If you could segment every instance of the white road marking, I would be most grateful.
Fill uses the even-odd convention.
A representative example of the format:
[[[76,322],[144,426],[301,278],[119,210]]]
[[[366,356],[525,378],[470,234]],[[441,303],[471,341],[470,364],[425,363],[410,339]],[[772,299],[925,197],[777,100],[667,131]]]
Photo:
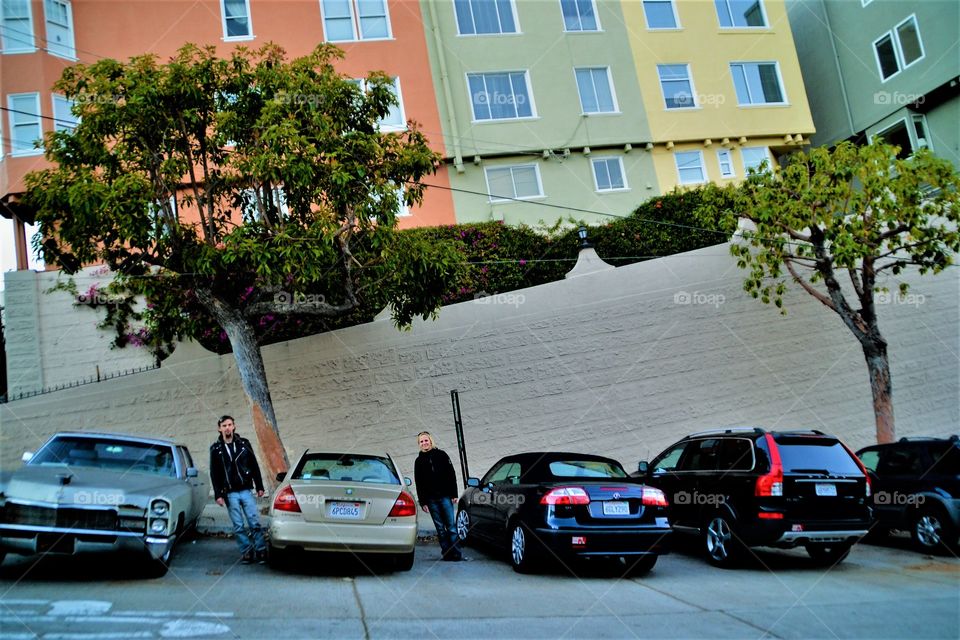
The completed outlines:
[[[188,620],[179,620],[166,623],[160,631],[160,637],[165,638],[188,638],[198,636],[205,636],[229,633],[231,631],[230,627],[222,624],[209,622]]]
[[[41,637],[45,640],[123,640],[137,638],[154,638],[153,634],[149,632],[123,633],[55,633],[45,634]]]
[[[57,616],[66,616],[71,615],[75,616],[98,615],[108,613],[114,604],[108,601],[80,600],[62,600],[52,602],[48,615]]]

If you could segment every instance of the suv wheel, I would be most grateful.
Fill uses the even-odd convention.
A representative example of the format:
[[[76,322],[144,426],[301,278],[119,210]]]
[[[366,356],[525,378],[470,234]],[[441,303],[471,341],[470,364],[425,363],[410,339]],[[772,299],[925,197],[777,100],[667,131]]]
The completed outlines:
[[[934,509],[921,509],[915,511],[911,519],[910,532],[915,543],[921,550],[932,552],[941,550],[948,544],[956,542],[956,534],[952,531],[952,527],[943,515]]]
[[[845,559],[849,553],[853,544],[845,541],[844,543],[809,543],[805,545],[805,549],[814,562],[821,565],[830,566],[836,565]]]
[[[709,561],[716,566],[727,568],[735,566],[741,561],[743,548],[735,533],[731,520],[725,515],[717,514],[709,520],[704,529],[704,547]]]

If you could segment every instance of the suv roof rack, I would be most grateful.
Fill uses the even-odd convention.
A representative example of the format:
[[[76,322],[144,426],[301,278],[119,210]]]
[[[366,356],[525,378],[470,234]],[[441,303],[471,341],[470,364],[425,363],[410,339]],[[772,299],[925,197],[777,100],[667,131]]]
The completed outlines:
[[[687,437],[695,437],[709,435],[716,435],[740,433],[755,433],[760,434],[765,433],[764,429],[757,427],[727,427],[703,431],[691,434]]]
[[[944,438],[931,436],[902,437],[897,441],[900,442],[934,441],[948,441],[955,442],[960,441],[960,436],[954,434]]]
[[[795,435],[813,435],[826,436],[830,435],[816,429],[809,429],[807,430],[795,430],[777,431],[776,434]]]

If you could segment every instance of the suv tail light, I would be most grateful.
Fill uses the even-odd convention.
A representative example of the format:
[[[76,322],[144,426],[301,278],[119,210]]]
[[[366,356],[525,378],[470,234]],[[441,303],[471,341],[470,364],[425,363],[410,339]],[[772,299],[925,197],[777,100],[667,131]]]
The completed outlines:
[[[291,486],[287,485],[277,495],[274,500],[273,506],[274,510],[288,512],[301,513],[297,498]]]
[[[580,487],[557,487],[547,492],[540,500],[540,505],[586,505],[590,503],[590,499],[586,491]]]
[[[868,499],[872,494],[872,490],[870,474],[858,456],[849,449],[846,444],[841,441],[840,443],[843,447],[856,463],[865,477],[865,495]]]
[[[642,497],[641,501],[643,506],[663,507],[667,507],[668,503],[664,493],[660,489],[644,486],[642,489]]]
[[[406,491],[401,491],[390,512],[388,517],[401,517],[416,516],[416,503],[413,497]]]
[[[778,447],[771,433],[766,433],[765,436],[770,455],[770,470],[757,478],[755,488],[755,496],[783,496],[783,470]]]

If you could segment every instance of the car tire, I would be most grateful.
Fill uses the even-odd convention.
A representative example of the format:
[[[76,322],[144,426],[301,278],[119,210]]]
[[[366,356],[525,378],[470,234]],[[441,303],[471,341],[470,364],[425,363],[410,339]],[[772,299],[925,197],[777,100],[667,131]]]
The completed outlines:
[[[153,558],[148,552],[146,555],[143,572],[146,577],[151,578],[160,578],[166,575],[169,569],[169,565],[173,554],[173,547],[172,544],[165,554],[159,558]]]
[[[914,510],[910,520],[910,528],[911,536],[917,548],[928,553],[941,552],[957,542],[957,533],[947,516],[939,509],[926,508]]]
[[[415,556],[415,550],[413,550],[408,553],[395,555],[393,559],[394,565],[394,569],[397,571],[407,571],[411,570],[414,564]]]
[[[268,545],[268,549],[267,560],[270,567],[277,569],[282,569],[287,568],[290,564],[290,554],[289,550],[277,548],[271,545]]]
[[[807,552],[811,558],[817,565],[828,566],[833,566],[843,561],[848,555],[854,543],[846,542],[843,543],[809,543],[804,545]]]
[[[457,534],[460,540],[464,544],[468,544],[472,541],[470,538],[469,533],[471,525],[471,519],[469,513],[466,509],[462,508],[458,510],[455,521]]]
[[[640,577],[644,576],[650,572],[656,564],[659,557],[656,553],[638,557],[629,556],[622,558],[627,567],[626,575],[629,577]]]
[[[514,522],[510,529],[509,549],[511,565],[517,573],[531,573],[539,566],[538,552],[529,528],[520,522]]]
[[[721,568],[734,568],[743,561],[745,549],[737,535],[733,519],[725,514],[716,513],[703,528],[703,548],[710,563]]]

